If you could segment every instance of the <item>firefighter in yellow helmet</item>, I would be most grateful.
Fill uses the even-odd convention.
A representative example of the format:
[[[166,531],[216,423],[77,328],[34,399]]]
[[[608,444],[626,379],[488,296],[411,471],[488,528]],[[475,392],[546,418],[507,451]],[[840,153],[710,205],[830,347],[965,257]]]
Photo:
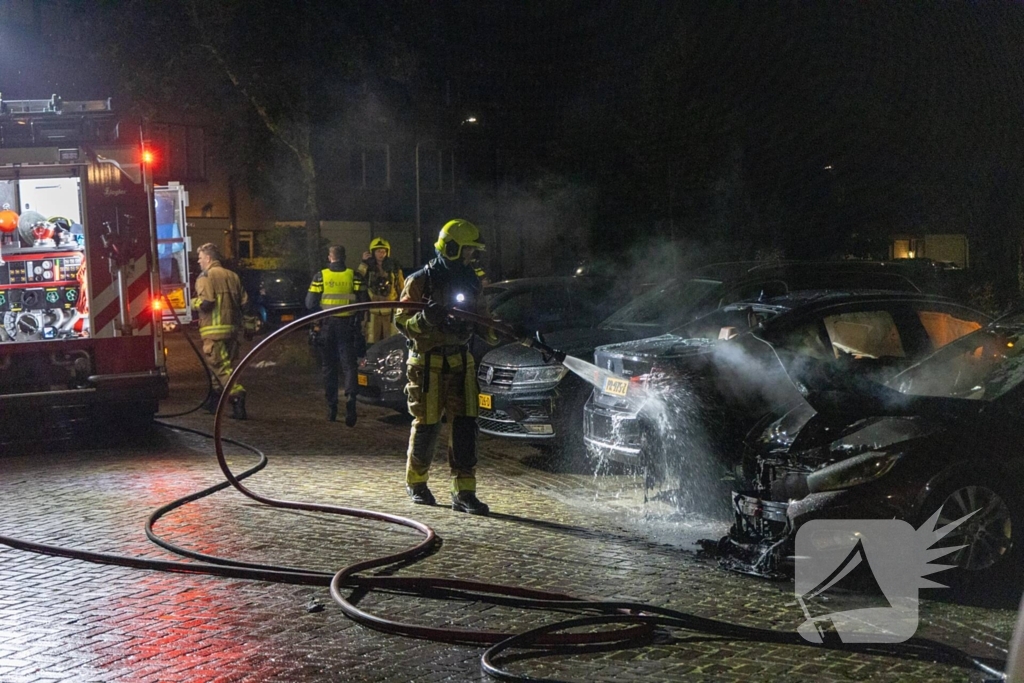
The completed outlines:
[[[239,353],[240,336],[244,328],[243,310],[248,304],[248,297],[237,274],[221,265],[222,256],[217,246],[209,242],[197,248],[198,261],[201,271],[195,283],[196,295],[191,304],[198,310],[199,326],[204,359],[220,386],[209,395],[203,405],[210,413],[214,412],[221,393],[231,374]],[[230,398],[232,409],[231,418],[243,420],[247,418],[245,403],[245,390],[239,382],[232,386]]]
[[[441,429],[442,416],[446,416],[450,426],[448,457],[451,476],[452,509],[485,516],[490,509],[475,496],[476,485],[478,389],[474,359],[467,348],[472,335],[478,332],[492,345],[497,339],[493,332],[450,316],[447,309],[458,308],[482,315],[489,315],[482,293],[482,285],[470,264],[475,253],[484,248],[477,227],[465,220],[457,219],[444,224],[435,246],[436,257],[407,279],[400,301],[430,303],[424,311],[398,309],[395,323],[409,341],[411,349],[408,361],[406,393],[409,411],[413,417],[407,456],[406,485],[408,494],[414,503],[432,505],[436,502],[427,484],[429,471]]]
[[[362,261],[355,270],[362,280],[371,301],[397,301],[404,287],[405,281],[404,274],[398,263],[390,256],[391,248],[389,242],[377,236],[370,243],[368,251],[364,252]],[[364,328],[366,343],[371,344],[396,334],[393,309],[371,309]]]
[[[357,421],[356,403],[357,399],[357,361],[358,351],[363,345],[358,317],[350,311],[343,311],[322,320],[321,339],[323,354],[323,375],[328,421],[336,421],[338,411],[339,374],[344,371],[344,391],[346,398],[346,426],[353,427]],[[325,310],[355,303],[362,289],[362,282],[355,272],[345,265],[345,250],[342,245],[330,246],[328,254],[329,267],[317,273],[310,284],[305,303],[307,309],[321,308]]]

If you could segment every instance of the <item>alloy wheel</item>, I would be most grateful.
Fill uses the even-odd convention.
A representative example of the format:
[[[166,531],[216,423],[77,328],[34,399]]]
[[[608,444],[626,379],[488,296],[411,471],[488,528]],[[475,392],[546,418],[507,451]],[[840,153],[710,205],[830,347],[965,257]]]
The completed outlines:
[[[1000,494],[984,486],[972,485],[959,488],[948,495],[943,503],[936,527],[940,528],[973,512],[978,511],[943,539],[943,545],[966,546],[942,559],[955,563],[958,567],[970,571],[979,571],[989,568],[1010,553],[1013,543],[1012,514]]]

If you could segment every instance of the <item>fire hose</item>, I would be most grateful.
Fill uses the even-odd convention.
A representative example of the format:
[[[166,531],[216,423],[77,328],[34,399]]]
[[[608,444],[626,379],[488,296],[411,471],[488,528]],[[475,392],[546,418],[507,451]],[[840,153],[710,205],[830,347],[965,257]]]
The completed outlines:
[[[200,562],[165,561],[69,549],[0,535],[0,543],[22,550],[101,563],[170,572],[211,575],[304,585],[328,586],[332,597],[347,617],[374,630],[445,643],[489,646],[480,659],[483,672],[503,682],[544,680],[507,672],[495,663],[506,650],[543,647],[546,655],[554,648],[564,653],[633,646],[647,641],[657,626],[679,628],[743,641],[806,646],[943,663],[983,672],[998,679],[1004,678],[994,661],[984,661],[951,645],[916,637],[899,644],[811,644],[797,633],[739,625],[651,605],[631,602],[584,600],[560,593],[470,580],[426,576],[408,577],[363,574],[373,569],[408,565],[437,551],[441,539],[424,523],[398,515],[341,506],[276,499],[257,494],[241,482],[266,467],[268,458],[255,447],[222,436],[222,424],[230,390],[249,363],[259,352],[295,329],[344,310],[355,313],[374,308],[424,310],[427,303],[377,301],[349,305],[315,313],[281,327],[259,342],[238,364],[223,391],[215,413],[213,435],[161,422],[170,428],[213,437],[219,467],[227,480],[172,502],[153,512],[146,524],[146,535],[159,546]],[[400,552],[351,564],[334,573],[240,561],[208,555],[180,548],[159,538],[152,528],[164,514],[230,486],[256,502],[280,508],[342,515],[403,526],[424,536],[420,542]],[[578,610],[592,613],[518,633],[437,627],[394,621],[363,611],[343,592],[347,589],[400,591],[430,597],[459,597],[529,609]],[[457,309],[448,309],[449,316],[491,328],[500,334],[535,347],[548,357],[562,359],[564,354],[546,345],[540,337],[526,339],[501,322]],[[260,462],[238,475],[227,464],[223,442],[240,446],[260,456]],[[617,629],[566,633],[569,628],[618,625]]]

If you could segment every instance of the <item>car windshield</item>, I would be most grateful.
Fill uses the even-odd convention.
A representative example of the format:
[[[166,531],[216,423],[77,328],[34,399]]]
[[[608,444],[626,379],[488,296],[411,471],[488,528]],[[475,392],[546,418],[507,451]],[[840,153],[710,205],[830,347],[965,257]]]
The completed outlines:
[[[599,327],[604,329],[657,330],[670,329],[688,320],[695,306],[707,296],[723,284],[715,279],[672,280],[659,287],[655,287],[621,308],[600,323]]]
[[[1009,320],[994,324],[963,337],[949,344],[923,361],[894,377],[888,382],[889,386],[907,394],[991,401],[1000,397],[1024,382],[1024,314]]]

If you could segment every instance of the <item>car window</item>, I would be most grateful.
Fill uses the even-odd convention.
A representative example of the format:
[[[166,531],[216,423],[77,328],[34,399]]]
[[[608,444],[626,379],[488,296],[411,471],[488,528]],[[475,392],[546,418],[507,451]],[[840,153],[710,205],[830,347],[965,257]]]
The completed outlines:
[[[934,348],[940,348],[965,335],[981,328],[981,324],[976,321],[959,318],[947,312],[938,311],[918,310],[918,316]]]
[[[561,320],[565,315],[571,304],[569,294],[563,285],[525,290],[511,295],[502,300],[493,308],[492,313],[499,320],[537,326],[537,325]]]
[[[691,279],[687,280],[673,280],[652,289],[621,308],[604,320],[599,326],[606,328],[649,330],[670,329],[688,320],[695,312],[695,307],[709,295],[721,286],[721,281],[705,279]]]
[[[820,360],[829,360],[835,358],[835,354],[828,341],[821,320],[813,320],[793,328],[782,335],[781,346],[798,355],[811,357]]]
[[[902,392],[915,395],[949,397],[976,400],[991,400],[999,397],[1024,382],[1024,327],[990,327],[975,332],[952,342],[933,355],[891,379],[888,385]]]
[[[891,312],[887,310],[874,310],[842,313],[825,317],[823,321],[832,350],[836,358],[846,354],[856,359],[904,358],[906,354],[901,338],[900,332]]]

